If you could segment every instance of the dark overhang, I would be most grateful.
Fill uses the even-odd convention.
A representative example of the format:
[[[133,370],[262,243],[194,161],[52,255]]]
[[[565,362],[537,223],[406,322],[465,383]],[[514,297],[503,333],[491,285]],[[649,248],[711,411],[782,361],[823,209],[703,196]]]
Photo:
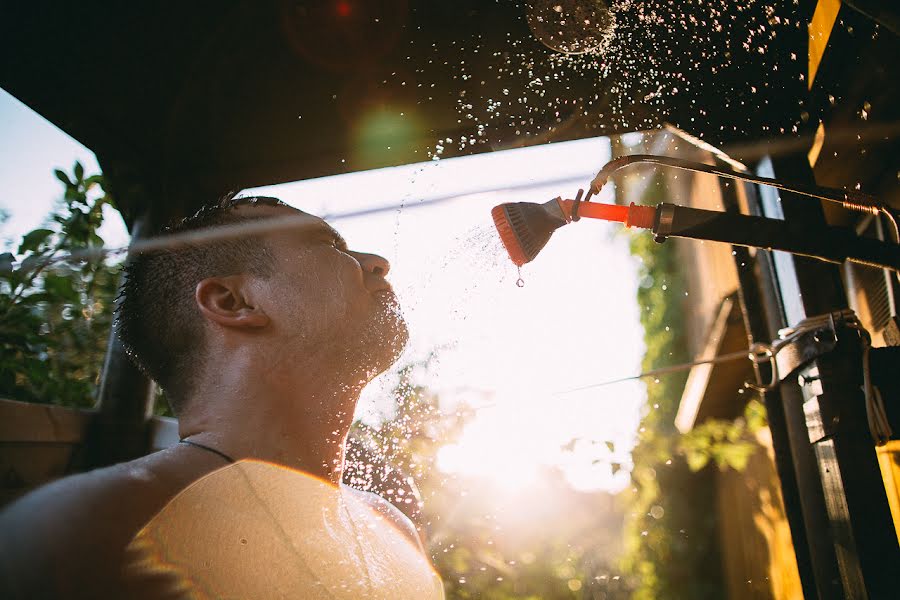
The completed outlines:
[[[619,11],[613,49],[601,55],[561,60],[530,32],[525,12],[535,3],[511,1],[355,0],[320,1],[256,0],[126,3],[99,0],[81,3],[22,2],[5,5],[0,33],[0,85],[96,153],[107,172],[153,186],[149,194],[177,197],[180,190],[225,190],[426,160],[440,143],[445,157],[516,146],[643,129],[669,121],[715,142],[766,137],[797,120],[803,64],[805,32],[782,26],[776,36],[752,35],[751,27],[770,18],[762,7],[749,7],[723,18],[724,31],[718,32],[709,20],[709,8],[658,2]],[[777,9],[788,22],[802,20],[810,9],[788,3]]]

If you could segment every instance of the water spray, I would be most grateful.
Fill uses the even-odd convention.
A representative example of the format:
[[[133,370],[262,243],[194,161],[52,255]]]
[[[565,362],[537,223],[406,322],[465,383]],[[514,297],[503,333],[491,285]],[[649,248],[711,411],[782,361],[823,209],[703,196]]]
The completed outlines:
[[[892,212],[874,198],[862,193],[815,186],[796,185],[681,159],[651,155],[631,155],[608,162],[590,183],[588,194],[582,200],[583,190],[579,190],[575,199],[565,200],[559,197],[542,204],[521,202],[501,204],[491,209],[494,223],[511,260],[519,267],[533,260],[549,240],[555,230],[583,217],[622,223],[626,226],[652,230],[659,243],[670,237],[689,238],[771,250],[778,250],[838,264],[849,261],[900,272],[900,245],[860,236],[850,229],[825,225],[812,227],[803,223],[661,203],[657,207],[636,205],[624,206],[592,202],[591,197],[598,194],[614,171],[638,162],[656,164],[759,184],[840,204],[850,210],[875,215],[884,214],[892,224],[896,240],[900,242],[897,221]]]

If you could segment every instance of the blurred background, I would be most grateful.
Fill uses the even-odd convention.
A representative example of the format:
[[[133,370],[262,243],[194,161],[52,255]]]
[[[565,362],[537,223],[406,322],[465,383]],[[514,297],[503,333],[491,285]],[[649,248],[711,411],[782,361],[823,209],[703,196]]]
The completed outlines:
[[[498,203],[573,198],[608,160],[628,154],[663,154],[871,193],[896,206],[899,180],[896,15],[864,1],[678,2],[646,0],[312,2],[274,0],[265,2],[201,2],[136,10],[109,5],[61,6],[53,13],[21,6],[3,24],[0,72],[0,409],[0,502],[56,477],[165,447],[178,440],[164,396],[135,372],[110,336],[111,312],[127,245],[228,191],[270,195],[329,220],[354,249],[385,255],[412,337],[399,362],[365,390],[351,435],[345,483],[383,495],[414,520],[450,598],[841,598],[846,580],[814,573],[815,565],[837,565],[829,530],[817,467],[806,432],[785,443],[784,414],[803,420],[803,397],[763,398],[743,384],[757,376],[748,361],[708,366],[691,362],[746,349],[749,338],[771,340],[779,327],[799,321],[815,301],[838,297],[853,307],[879,347],[900,341],[896,280],[869,266],[814,267],[783,254],[694,241],[654,242],[651,234],[587,219],[554,236],[536,260],[517,271],[496,236],[489,210]],[[628,205],[668,202],[712,210],[773,212],[809,223],[838,224],[884,240],[882,221],[765,194],[710,176],[637,167],[616,175],[596,201]],[[900,447],[895,439],[874,452],[867,438],[858,454],[871,461],[862,513],[885,516],[877,529],[891,543],[900,511]],[[775,308],[755,306],[746,298],[754,277],[779,290]],[[814,477],[819,513],[800,502],[795,477]],[[859,554],[877,567],[880,545]],[[767,318],[765,336],[750,329]]]

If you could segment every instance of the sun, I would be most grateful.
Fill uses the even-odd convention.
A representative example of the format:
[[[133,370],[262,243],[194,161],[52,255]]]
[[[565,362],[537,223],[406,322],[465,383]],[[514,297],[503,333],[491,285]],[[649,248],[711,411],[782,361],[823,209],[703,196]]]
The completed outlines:
[[[532,486],[538,481],[539,470],[536,461],[537,457],[512,453],[500,443],[472,443],[472,440],[464,440],[459,443],[445,445],[438,451],[437,458],[438,468],[445,472],[479,477],[487,481],[491,488],[502,492],[515,493]]]
[[[563,419],[551,417],[543,406],[547,404],[520,400],[517,404],[501,403],[478,413],[454,442],[442,446],[437,453],[437,466],[443,472],[482,479],[485,487],[497,492],[520,493],[527,489],[538,487],[549,472],[555,470],[563,475],[570,486],[583,491],[605,490],[612,492],[620,490],[628,481],[627,470],[618,469],[620,459],[612,455],[605,443],[595,443],[587,439],[571,440],[571,426]]]

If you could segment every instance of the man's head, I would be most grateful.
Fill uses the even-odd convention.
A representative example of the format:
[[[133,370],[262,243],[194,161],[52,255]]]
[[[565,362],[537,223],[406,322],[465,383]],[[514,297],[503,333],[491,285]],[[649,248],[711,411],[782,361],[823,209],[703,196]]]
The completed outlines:
[[[318,377],[366,381],[394,362],[408,339],[406,327],[385,276],[390,266],[382,257],[349,250],[341,237],[325,221],[268,198],[229,198],[202,209],[167,232],[179,236],[202,231],[203,241],[196,240],[134,255],[129,263],[117,313],[118,334],[134,360],[166,390],[176,414],[183,410],[199,381],[215,376],[215,369],[240,368],[247,363],[227,364],[229,357],[248,357],[266,365],[267,372],[248,373],[247,377],[266,377],[278,369],[316,370]],[[210,240],[206,233],[224,226],[230,235]],[[253,235],[233,235],[233,228],[244,225],[255,228]]]

